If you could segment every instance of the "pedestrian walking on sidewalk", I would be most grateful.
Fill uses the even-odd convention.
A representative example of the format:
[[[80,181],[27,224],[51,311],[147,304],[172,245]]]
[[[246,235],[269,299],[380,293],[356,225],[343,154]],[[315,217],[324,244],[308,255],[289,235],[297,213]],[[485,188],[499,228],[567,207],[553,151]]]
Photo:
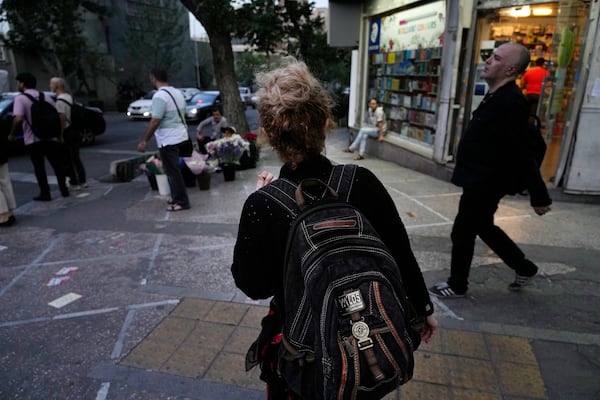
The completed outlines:
[[[81,133],[72,126],[72,116],[73,98],[66,90],[66,85],[64,79],[60,77],[52,77],[49,84],[50,90],[57,95],[56,106],[63,119],[63,139],[65,154],[66,172],[69,177],[69,184],[72,190],[77,190],[82,189],[87,187],[86,178],[86,172],[80,156]]]
[[[29,150],[30,156],[39,190],[39,194],[32,199],[36,201],[51,201],[51,195],[45,164],[47,158],[54,171],[62,197],[69,197],[69,192],[66,182],[66,172],[63,158],[64,152],[63,143],[62,145],[59,131],[56,137],[46,138],[36,136],[32,127],[33,123],[32,112],[33,101],[39,101],[40,97],[46,102],[56,107],[54,100],[48,94],[42,94],[36,89],[37,81],[36,77],[30,73],[24,72],[16,75],[17,86],[21,94],[15,97],[13,108],[14,116],[9,139],[14,142],[18,126],[22,125],[24,142]]]
[[[267,382],[267,399],[295,399],[300,398],[289,390],[286,382],[277,371],[278,351],[283,339],[281,333],[283,316],[278,305],[283,304],[284,282],[283,273],[287,235],[294,218],[276,199],[256,191],[248,197],[243,207],[233,257],[232,272],[236,285],[252,299],[264,299],[274,296],[269,313],[263,320],[261,333],[254,349],[247,358],[249,364],[260,363],[262,370],[261,378]],[[259,76],[261,98],[259,113],[261,131],[284,164],[280,169],[279,178],[284,178],[296,184],[307,178],[316,178],[327,183],[333,169],[331,161],[322,155],[331,115],[331,103],[327,92],[308,70],[304,63],[293,61],[288,65]],[[397,263],[410,301],[414,306],[418,315],[426,321],[420,333],[423,340],[428,342],[438,327],[433,314],[433,307],[420,269],[411,248],[406,230],[391,197],[383,185],[370,170],[358,166],[352,182],[347,201],[365,215],[390,251]],[[273,175],[262,171],[257,182],[257,189],[270,184],[276,186]],[[308,381],[313,376],[304,376]]]
[[[347,148],[343,149],[344,152],[352,153],[358,149],[358,155],[353,159],[360,160],[364,159],[367,141],[369,137],[376,138],[380,143],[384,140],[385,133],[387,129],[386,119],[383,107],[380,106],[376,98],[371,98],[369,102],[369,106],[367,110],[367,121],[361,128],[352,144]]]
[[[182,93],[168,84],[166,71],[161,68],[153,68],[150,73],[149,78],[153,86],[157,89],[152,99],[152,116],[148,127],[137,147],[138,152],[145,152],[147,144],[151,137],[155,137],[163,167],[167,176],[171,194],[171,198],[167,211],[177,212],[191,208],[182,172],[179,166],[179,157],[190,155],[181,153],[191,146],[188,132],[182,115],[185,115],[186,103]]]
[[[525,189],[529,192],[531,205],[536,214],[541,216],[550,211],[551,200],[532,151],[527,140],[529,105],[514,81],[529,63],[529,51],[523,46],[514,42],[499,46],[486,61],[482,76],[489,85],[489,90],[476,110],[459,144],[456,164],[452,178],[452,182],[463,189],[458,211],[451,233],[452,247],[450,276],[447,281],[439,283],[430,288],[430,293],[441,298],[463,297],[467,291],[469,273],[477,235],[515,272],[515,279],[509,286],[510,290],[516,291],[527,285],[538,269],[500,227],[494,225],[494,215],[502,198],[507,194],[516,194]]]

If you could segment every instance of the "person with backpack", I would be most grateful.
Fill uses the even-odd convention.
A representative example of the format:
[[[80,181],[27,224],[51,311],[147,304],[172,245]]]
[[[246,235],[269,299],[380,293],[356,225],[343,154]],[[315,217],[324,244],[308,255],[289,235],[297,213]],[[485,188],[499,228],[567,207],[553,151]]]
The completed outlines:
[[[462,193],[451,233],[452,245],[450,275],[446,282],[439,282],[430,288],[430,293],[440,298],[464,297],[467,291],[470,268],[473,257],[476,237],[480,237],[515,273],[515,278],[508,286],[509,290],[518,291],[528,284],[538,272],[538,268],[507,235],[502,229],[494,224],[494,215],[502,198],[507,194],[516,194],[527,188],[534,213],[541,216],[550,211],[551,199],[540,173],[528,121],[529,107],[525,98],[515,82],[516,78],[528,66],[530,55],[526,47],[516,43],[507,43],[497,47],[486,61],[481,77],[489,84],[489,91],[475,111],[459,144],[452,181],[456,185],[462,187]]]
[[[69,197],[69,190],[66,184],[66,172],[62,155],[64,150],[61,141],[62,127],[60,117],[52,98],[36,89],[37,80],[31,73],[23,72],[16,76],[17,85],[18,89],[22,94],[15,97],[13,109],[13,120],[9,140],[14,140],[17,127],[22,124],[25,145],[29,148],[30,156],[40,193],[32,199],[36,201],[51,201],[51,194],[45,167],[45,159],[48,160],[54,171],[62,197]]]
[[[49,84],[50,90],[57,95],[56,102],[56,107],[63,119],[63,141],[66,152],[67,168],[67,172],[71,189],[78,190],[87,187],[85,168],[81,160],[79,151],[81,139],[79,130],[74,129],[72,121],[73,111],[73,97],[66,91],[64,78],[58,77],[51,77]]]
[[[277,180],[267,171],[259,175],[256,191],[249,195],[242,210],[231,270],[237,287],[252,299],[272,298],[269,313],[263,319],[261,333],[246,357],[247,369],[259,364],[262,369],[261,379],[267,382],[267,399],[332,398],[332,391],[345,391],[339,398],[350,398],[360,385],[377,387],[369,398],[379,398],[411,378],[413,353],[421,339],[429,343],[437,328],[432,305],[422,274],[411,248],[406,230],[391,197],[377,177],[366,168],[348,165],[334,167],[331,161],[322,154],[331,117],[331,101],[327,92],[302,62],[292,60],[288,65],[259,76],[260,96],[259,114],[261,131],[283,163]],[[331,213],[331,217],[310,225],[293,197],[299,184],[301,197],[309,199],[313,195],[300,190],[315,184],[332,196],[310,210]],[[386,339],[381,339],[380,332],[392,333],[396,329],[394,351],[402,347],[403,357],[397,358],[391,349],[386,362],[381,347]],[[350,358],[364,366],[365,379],[342,379],[345,369],[356,365]],[[319,233],[333,233],[331,240],[317,234],[308,239],[302,235],[308,225],[316,227]],[[400,326],[382,327],[383,308]],[[295,332],[302,331],[306,348],[299,350],[300,340],[294,333],[294,317],[299,311],[302,315],[297,320]],[[317,259],[312,267],[300,267],[299,261]],[[400,312],[414,313],[410,323]],[[320,314],[307,303],[327,310]],[[326,271],[339,277],[330,282]],[[339,285],[339,279],[350,285],[348,289]],[[328,344],[322,347],[317,337],[322,337]],[[303,257],[313,249],[315,258]],[[335,246],[327,251],[327,241]],[[387,295],[379,296],[385,286]],[[298,295],[304,289],[305,296]]]

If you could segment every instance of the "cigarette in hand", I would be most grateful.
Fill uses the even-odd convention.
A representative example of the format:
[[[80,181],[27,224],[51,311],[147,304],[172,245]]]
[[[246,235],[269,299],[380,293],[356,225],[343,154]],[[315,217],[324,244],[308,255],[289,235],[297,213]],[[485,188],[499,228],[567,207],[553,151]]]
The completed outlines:
[[[273,181],[274,177],[272,174],[266,171],[262,171],[258,176],[257,184],[256,185],[256,189],[260,189],[262,187]]]

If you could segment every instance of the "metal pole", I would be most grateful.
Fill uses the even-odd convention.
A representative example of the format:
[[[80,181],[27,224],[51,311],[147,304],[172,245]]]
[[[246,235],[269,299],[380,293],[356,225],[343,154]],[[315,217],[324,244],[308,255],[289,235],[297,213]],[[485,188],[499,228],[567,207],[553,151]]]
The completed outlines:
[[[195,62],[196,85],[196,88],[200,88],[200,82],[199,63],[198,56],[197,41],[194,41]]]

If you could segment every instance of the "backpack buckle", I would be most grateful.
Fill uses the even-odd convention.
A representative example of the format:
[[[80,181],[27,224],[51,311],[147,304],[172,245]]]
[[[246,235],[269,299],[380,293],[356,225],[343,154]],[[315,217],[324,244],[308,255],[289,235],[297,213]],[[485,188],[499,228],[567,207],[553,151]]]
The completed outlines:
[[[369,337],[370,331],[369,326],[365,322],[361,321],[357,321],[352,324],[352,334],[357,341],[358,349],[362,351],[373,347],[373,340]]]

